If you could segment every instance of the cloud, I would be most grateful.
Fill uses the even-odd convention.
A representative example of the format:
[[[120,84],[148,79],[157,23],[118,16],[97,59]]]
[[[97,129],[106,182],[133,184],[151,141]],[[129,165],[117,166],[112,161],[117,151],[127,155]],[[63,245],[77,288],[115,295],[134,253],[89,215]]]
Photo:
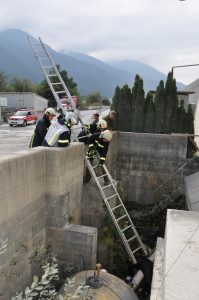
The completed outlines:
[[[106,61],[117,59],[129,60],[130,59],[137,60],[151,65],[163,72],[167,73],[173,65],[199,63],[199,52],[198,54],[199,43],[197,31],[199,20],[198,0],[188,0],[184,1],[174,0],[81,0],[36,0],[32,1],[22,0],[1,0],[0,19],[0,29],[13,28],[18,28],[26,31],[36,37],[41,36],[45,42],[57,50],[73,51],[86,53]],[[184,70],[178,71],[179,80],[189,82],[198,77],[197,72],[192,69],[187,69],[185,73]]]

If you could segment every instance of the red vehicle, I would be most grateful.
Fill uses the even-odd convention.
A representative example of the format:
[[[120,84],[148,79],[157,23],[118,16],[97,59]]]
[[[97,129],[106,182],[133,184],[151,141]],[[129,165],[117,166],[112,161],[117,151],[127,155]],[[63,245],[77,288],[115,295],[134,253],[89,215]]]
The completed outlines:
[[[17,125],[27,126],[29,124],[36,124],[38,117],[38,116],[36,112],[37,111],[25,109],[20,109],[22,110],[19,110],[13,115],[9,118],[8,122],[10,126]]]

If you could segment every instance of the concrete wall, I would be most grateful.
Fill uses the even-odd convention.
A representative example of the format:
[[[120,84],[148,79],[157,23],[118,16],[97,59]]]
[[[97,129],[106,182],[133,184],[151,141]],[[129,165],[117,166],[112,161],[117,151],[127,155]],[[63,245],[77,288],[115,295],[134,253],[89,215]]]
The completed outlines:
[[[84,146],[81,144],[73,143],[69,148],[63,149],[57,148],[51,149],[40,147],[17,153],[0,160],[0,239],[4,240],[8,238],[8,245],[7,250],[4,254],[0,255],[0,300],[10,299],[17,291],[21,291],[30,283],[37,267],[34,261],[35,254],[39,247],[49,245],[52,249],[56,243],[56,249],[63,253],[63,240],[60,240],[60,235],[67,237],[65,226],[71,217],[75,223],[79,223],[81,219],[81,204],[83,173],[83,160]],[[92,230],[88,228],[84,233],[84,240],[88,242],[87,246],[94,251],[96,242],[96,229]],[[87,239],[86,235],[90,236],[92,232],[93,236]],[[95,259],[93,254],[91,266]],[[89,264],[87,255],[85,259]],[[64,260],[64,256],[59,258]],[[70,253],[67,258],[70,259]],[[77,244],[82,241],[78,240]]]
[[[197,172],[193,174],[185,177],[185,190],[186,202],[189,210],[191,211],[195,211],[199,212],[199,172]]]
[[[39,150],[32,153],[16,154],[7,159],[0,159],[0,189],[1,193],[0,202],[0,237],[3,239],[8,239],[8,247],[6,252],[0,256],[0,289],[1,293],[0,300],[10,299],[13,294],[17,291],[21,291],[24,286],[29,283],[32,276],[31,264],[29,264],[29,259],[40,244],[45,243],[46,238],[44,210],[45,202],[45,166],[45,161],[46,159],[44,151]]]
[[[161,184],[159,183],[166,179],[185,162],[186,158],[187,139],[186,137],[171,135],[152,134],[130,133],[118,132],[116,137],[111,143],[110,152],[114,153],[117,148],[117,154],[113,156],[115,157],[114,164],[117,165],[116,174],[124,189],[124,195],[129,200],[135,201],[141,204],[153,203],[155,198],[159,195],[153,191]],[[179,172],[171,179],[170,184],[179,184],[182,179],[182,172]]]

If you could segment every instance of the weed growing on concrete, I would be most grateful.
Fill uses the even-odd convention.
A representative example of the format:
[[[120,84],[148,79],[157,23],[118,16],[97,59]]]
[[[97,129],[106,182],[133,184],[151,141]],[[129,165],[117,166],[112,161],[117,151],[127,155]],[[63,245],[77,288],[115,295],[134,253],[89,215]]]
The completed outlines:
[[[22,300],[45,299],[54,300],[57,293],[54,287],[54,282],[58,281],[59,279],[58,273],[59,271],[56,259],[57,258],[53,257],[51,263],[47,263],[42,267],[44,271],[43,275],[42,276],[40,280],[36,274],[33,278],[33,279],[32,283],[30,287],[26,287],[25,292],[25,293],[22,292],[18,294],[14,297],[12,297],[12,300]]]

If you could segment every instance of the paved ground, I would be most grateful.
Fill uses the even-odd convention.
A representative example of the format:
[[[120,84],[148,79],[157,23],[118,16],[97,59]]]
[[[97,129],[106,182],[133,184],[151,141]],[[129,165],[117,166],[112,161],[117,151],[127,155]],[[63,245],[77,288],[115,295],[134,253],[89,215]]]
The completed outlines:
[[[22,126],[15,127],[11,127],[7,124],[4,124],[0,125],[0,157],[2,158],[16,152],[17,151],[28,149],[31,138],[32,135],[35,128],[35,125],[29,125],[26,127],[20,127]],[[90,110],[88,111],[82,111],[81,114],[82,118],[85,123],[90,123],[92,119],[92,115],[94,111]]]

